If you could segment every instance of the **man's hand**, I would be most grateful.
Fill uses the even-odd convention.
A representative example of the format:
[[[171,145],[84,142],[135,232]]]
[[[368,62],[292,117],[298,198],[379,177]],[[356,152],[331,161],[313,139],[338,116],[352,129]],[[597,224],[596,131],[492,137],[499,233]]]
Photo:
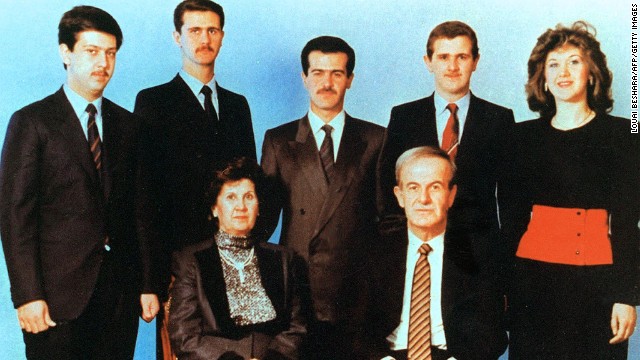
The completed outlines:
[[[637,318],[636,309],[632,306],[624,304],[616,303],[613,307],[611,319],[611,327],[614,337],[609,340],[609,344],[618,344],[628,339],[633,334]]]
[[[141,316],[144,321],[150,322],[154,319],[158,312],[160,308],[159,302],[158,298],[156,294],[142,294],[140,298],[141,308],[142,306],[142,312]]]
[[[50,327],[56,326],[56,324],[50,317],[47,303],[43,300],[35,300],[20,306],[17,310],[17,314],[20,326],[24,330],[29,333],[33,333],[35,334],[46,330]]]

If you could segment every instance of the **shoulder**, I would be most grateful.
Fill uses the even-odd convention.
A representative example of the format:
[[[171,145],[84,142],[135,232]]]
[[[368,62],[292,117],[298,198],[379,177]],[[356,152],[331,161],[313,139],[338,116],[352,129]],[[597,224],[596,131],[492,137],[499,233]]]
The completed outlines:
[[[219,85],[217,85],[218,96],[221,97],[237,101],[241,101],[246,102],[246,100],[245,96],[227,89]]]
[[[265,134],[265,138],[278,139],[294,139],[298,129],[299,123],[305,118],[301,118],[278,126],[271,129],[267,130]]]
[[[20,109],[15,112],[13,116],[24,116],[31,117],[41,115],[50,114],[52,109],[53,108],[61,105],[61,103],[64,98],[58,92],[53,94],[49,95],[42,99],[27,105]]]
[[[412,109],[417,108],[423,108],[429,105],[429,104],[433,104],[433,95],[426,97],[415,100],[397,105],[393,107],[394,110],[399,111]]]
[[[180,250],[174,253],[174,260],[179,261],[187,261],[194,260],[196,256],[207,251],[211,249],[215,244],[213,239],[208,239],[197,243],[187,246]]]
[[[169,94],[176,89],[176,79],[174,79],[166,83],[155,86],[141,90],[138,94],[138,98],[139,97],[157,96],[161,94]]]
[[[488,111],[500,113],[508,113],[512,112],[512,110],[506,107],[496,104],[475,96],[476,95],[472,95],[471,98],[471,102],[472,106],[477,106],[482,108]]]
[[[351,125],[359,131],[359,133],[366,135],[381,136],[384,134],[384,127],[366,120],[358,119],[347,115],[347,118]]]

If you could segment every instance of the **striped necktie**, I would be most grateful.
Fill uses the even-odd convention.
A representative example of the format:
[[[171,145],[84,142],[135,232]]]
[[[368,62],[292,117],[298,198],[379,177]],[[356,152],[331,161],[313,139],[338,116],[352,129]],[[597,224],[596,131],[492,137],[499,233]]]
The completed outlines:
[[[89,103],[86,108],[86,111],[89,115],[87,126],[87,133],[89,146],[92,157],[96,167],[99,178],[102,179],[102,144],[100,136],[96,122],[96,116],[97,110],[93,103]]]
[[[333,128],[329,125],[324,125],[320,128],[325,132],[325,136],[320,148],[320,156],[323,168],[327,182],[330,183],[333,168],[334,164],[334,156],[333,143],[331,135]]]
[[[410,309],[410,314],[408,338],[408,360],[431,360],[431,338],[430,297],[431,280],[430,267],[427,256],[432,249],[428,244],[423,243],[419,249],[420,255],[415,267],[412,287]]]

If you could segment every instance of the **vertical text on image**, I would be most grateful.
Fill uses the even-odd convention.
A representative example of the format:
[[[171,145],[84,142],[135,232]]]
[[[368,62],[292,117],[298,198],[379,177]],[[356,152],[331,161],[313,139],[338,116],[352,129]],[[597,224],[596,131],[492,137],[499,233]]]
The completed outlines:
[[[631,133],[638,133],[638,31],[638,5],[634,3],[635,4],[631,4],[631,78]]]

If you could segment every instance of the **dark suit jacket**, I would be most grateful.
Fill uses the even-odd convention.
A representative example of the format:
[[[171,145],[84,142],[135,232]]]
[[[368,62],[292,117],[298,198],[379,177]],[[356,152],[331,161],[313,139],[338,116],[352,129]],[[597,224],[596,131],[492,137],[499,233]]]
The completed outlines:
[[[377,125],[353,118],[347,115],[336,162],[334,166],[334,178],[330,185],[326,183],[316,143],[307,117],[280,126],[266,132],[263,146],[261,163],[266,174],[275,182],[269,204],[276,207],[262,216],[271,218],[274,227],[281,209],[283,213],[283,222],[280,243],[292,249],[306,261],[312,302],[313,319],[334,324],[357,324],[362,295],[361,288],[367,276],[363,271],[368,253],[368,242],[375,233],[375,165],[382,142],[383,128]]]
[[[264,324],[242,327],[236,326],[230,315],[227,293],[219,252],[212,239],[187,247],[173,256],[173,271],[176,277],[171,293],[172,297],[170,312],[169,330],[173,348],[180,359],[216,359],[229,351],[245,358],[276,359],[297,359],[299,346],[306,331],[304,320],[300,311],[299,286],[295,264],[290,253],[282,247],[266,243],[260,243],[255,246],[255,253],[257,257],[263,286],[276,311],[276,319]]]
[[[472,244],[476,258],[482,266],[496,264],[491,247],[497,243],[499,227],[495,194],[500,171],[503,165],[501,159],[510,129],[514,122],[514,116],[512,111],[481,99],[471,94],[470,104],[456,159],[457,172],[454,180],[458,187],[456,198],[448,216],[448,225],[446,236],[459,238]],[[404,151],[419,146],[429,146],[440,147],[436,127],[434,94],[426,98],[393,107],[377,167],[378,187],[378,209],[383,220],[388,220],[403,214],[393,193],[393,188],[396,184],[395,177],[395,162]]]
[[[122,286],[140,290],[140,256],[148,255],[139,251],[134,222],[135,172],[137,161],[137,142],[141,120],[105,98],[102,104],[103,128],[103,170],[104,192],[80,123],[62,88],[55,93],[16,112],[11,119],[4,144],[0,177],[0,215],[3,246],[11,283],[12,298],[16,308],[30,301],[41,299],[48,303],[53,321],[74,319],[82,313],[92,294],[104,255],[103,241],[108,235],[111,246],[111,255],[119,266]]]
[[[172,251],[203,240],[211,235],[208,219],[211,205],[204,202],[204,195],[213,176],[214,169],[235,157],[244,156],[257,159],[249,105],[244,97],[217,86],[220,126],[216,127],[207,117],[203,108],[182,78],[178,75],[168,83],[140,91],[136,100],[135,113],[144,117],[148,122],[143,139],[145,155],[142,165],[138,217],[141,236],[158,245],[154,251],[157,264],[148,266],[156,269],[158,286],[165,289],[169,278],[170,255]]]
[[[507,337],[500,322],[502,300],[498,293],[490,282],[480,276],[469,249],[462,245],[445,242],[442,288],[430,291],[441,291],[441,304],[448,351],[458,360],[467,360],[471,359],[484,360],[497,359],[507,348]],[[372,267],[371,318],[369,324],[372,334],[371,359],[380,359],[387,354],[389,349],[386,338],[399,325],[402,309],[405,283],[408,236],[406,224],[383,230],[380,239],[372,257]]]

